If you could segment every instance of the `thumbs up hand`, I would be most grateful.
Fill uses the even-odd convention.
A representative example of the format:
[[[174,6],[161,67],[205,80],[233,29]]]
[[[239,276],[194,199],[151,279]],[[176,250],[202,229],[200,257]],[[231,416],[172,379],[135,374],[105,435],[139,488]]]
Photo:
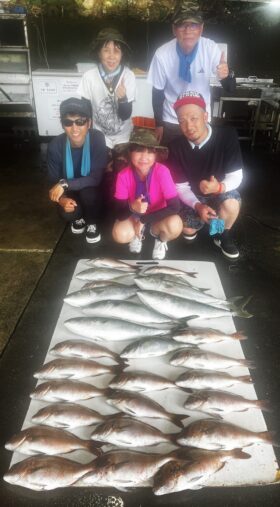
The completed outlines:
[[[147,210],[148,206],[148,202],[142,200],[145,198],[143,194],[137,198],[134,202],[130,204],[131,209],[137,213],[141,214],[145,214]]]
[[[122,78],[120,83],[118,87],[116,88],[116,92],[115,92],[118,99],[123,101],[126,97],[126,88],[124,82],[124,78]]]
[[[216,68],[217,72],[217,76],[219,80],[221,80],[225,78],[229,75],[229,70],[227,62],[225,57],[225,53],[226,52],[222,51],[220,61]]]
[[[199,186],[200,190],[203,195],[207,195],[209,194],[218,192],[220,185],[219,181],[218,181],[214,175],[211,175],[209,180],[201,180]]]

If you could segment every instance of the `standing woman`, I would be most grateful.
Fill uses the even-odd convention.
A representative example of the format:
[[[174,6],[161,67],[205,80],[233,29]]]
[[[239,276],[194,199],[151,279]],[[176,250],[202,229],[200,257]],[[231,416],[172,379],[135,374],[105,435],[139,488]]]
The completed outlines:
[[[132,130],[132,122],[131,118],[132,110],[132,104],[135,99],[136,82],[134,73],[125,65],[130,50],[122,35],[118,30],[111,28],[101,29],[92,45],[93,55],[95,62],[92,68],[84,74],[80,83],[77,91],[81,96],[90,100],[92,104],[93,112],[93,123],[96,129],[102,131],[105,136],[106,145],[112,152],[113,163],[124,146],[129,140],[130,134]]]
[[[167,247],[167,242],[177,238],[181,233],[183,225],[179,216],[180,204],[175,185],[172,179],[168,167],[156,161],[158,153],[167,149],[159,145],[154,131],[147,129],[135,129],[131,136],[129,145],[130,159],[130,165],[118,172],[115,193],[117,217],[112,232],[114,240],[119,243],[129,243],[129,250],[133,253],[141,253],[144,230],[146,235],[148,230],[155,239],[152,258],[160,260],[165,258]]]

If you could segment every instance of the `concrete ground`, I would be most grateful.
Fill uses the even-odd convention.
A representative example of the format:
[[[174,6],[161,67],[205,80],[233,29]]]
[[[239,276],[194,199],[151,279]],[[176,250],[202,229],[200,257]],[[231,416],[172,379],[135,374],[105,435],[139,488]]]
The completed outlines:
[[[102,255],[129,258],[126,247],[119,247],[112,244],[109,226],[104,224],[102,244],[95,246],[86,244],[84,237],[76,237],[61,223],[52,204],[48,202],[46,175],[41,165],[38,147],[26,145],[16,146],[1,146],[0,231],[0,295],[1,303],[0,326],[0,347],[3,352],[0,361],[1,414],[0,423],[1,444],[0,455],[0,477],[7,471],[11,454],[2,447],[11,435],[20,429],[29,403],[29,393],[35,384],[32,373],[43,360],[62,305],[62,299],[68,287],[75,265],[79,259]],[[247,309],[255,315],[253,319],[235,322],[238,331],[243,329],[249,338],[243,345],[245,356],[256,362],[256,370],[251,371],[259,399],[268,399],[274,411],[265,415],[268,429],[278,431],[280,414],[279,378],[280,272],[279,155],[271,155],[260,149],[252,153],[244,147],[245,175],[243,185],[243,205],[241,215],[235,230],[242,257],[237,261],[230,262],[222,257],[220,252],[212,243],[206,231],[202,232],[197,241],[191,245],[186,245],[181,239],[169,246],[168,259],[194,259],[215,262],[227,296],[240,295],[253,297]],[[34,506],[112,506],[137,507],[203,505],[221,507],[279,505],[279,485],[255,487],[215,489],[181,493],[166,497],[153,497],[149,489],[136,493],[97,492],[69,489],[38,493],[9,485],[0,479],[1,506],[9,507]],[[151,258],[151,242],[147,241],[141,259]]]

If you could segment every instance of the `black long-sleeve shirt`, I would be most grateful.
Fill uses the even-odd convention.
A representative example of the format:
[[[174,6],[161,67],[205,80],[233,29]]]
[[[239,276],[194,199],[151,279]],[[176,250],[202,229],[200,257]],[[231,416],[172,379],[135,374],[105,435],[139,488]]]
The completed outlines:
[[[108,154],[103,133],[96,129],[90,129],[90,158],[91,162],[90,173],[88,176],[81,176],[81,164],[83,147],[79,148],[75,148],[71,147],[74,175],[74,179],[67,179],[66,168],[66,143],[67,137],[65,133],[57,136],[49,143],[47,157],[47,164],[50,184],[53,185],[57,183],[60,179],[66,179],[68,184],[68,190],[77,191],[90,186],[97,186],[100,184],[107,162]]]
[[[168,216],[179,213],[180,209],[180,201],[178,197],[174,197],[166,201],[167,205],[166,207],[156,211],[150,213],[144,214],[139,214],[139,218],[140,222],[144,224],[149,223],[153,223],[158,222],[162,220]],[[117,219],[121,221],[127,219],[131,216],[133,212],[130,207],[128,200],[121,200],[117,199],[115,203],[115,214]]]

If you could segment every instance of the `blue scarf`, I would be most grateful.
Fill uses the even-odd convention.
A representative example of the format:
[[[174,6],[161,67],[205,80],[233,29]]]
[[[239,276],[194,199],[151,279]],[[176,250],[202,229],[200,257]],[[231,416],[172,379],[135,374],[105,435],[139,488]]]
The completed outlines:
[[[90,157],[90,142],[89,131],[86,136],[85,141],[83,147],[82,155],[81,170],[81,176],[88,176],[90,173],[91,162]],[[74,173],[73,162],[72,158],[71,147],[69,139],[67,137],[66,144],[66,175],[67,179],[74,179]]]
[[[189,83],[191,83],[192,79],[191,75],[190,66],[193,61],[194,60],[197,53],[198,47],[198,42],[194,47],[190,54],[185,54],[182,50],[180,46],[177,41],[176,46],[176,50],[179,57],[179,77],[183,80]]]
[[[101,76],[103,80],[107,83],[107,82],[111,82],[113,78],[117,76],[120,72],[122,68],[120,64],[113,72],[106,72],[102,64],[98,64],[98,68]]]

